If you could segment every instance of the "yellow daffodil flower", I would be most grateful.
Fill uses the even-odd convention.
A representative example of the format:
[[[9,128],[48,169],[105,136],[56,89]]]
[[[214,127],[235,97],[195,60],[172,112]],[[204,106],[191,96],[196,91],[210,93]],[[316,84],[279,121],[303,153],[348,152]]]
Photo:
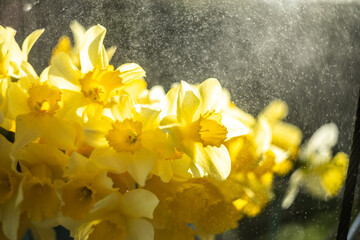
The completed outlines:
[[[51,58],[54,58],[58,53],[63,52],[67,53],[70,57],[72,61],[72,62],[76,67],[80,68],[81,64],[80,63],[80,50],[84,40],[85,36],[86,30],[81,24],[76,21],[72,21],[70,24],[70,28],[72,32],[74,39],[74,46],[71,45],[71,42],[69,37],[68,36],[64,36],[59,39],[58,44],[54,47]],[[113,46],[106,50],[109,60],[109,62],[116,50],[116,46]]]
[[[84,221],[74,224],[65,222],[64,225],[68,227],[71,231],[71,236],[73,236],[75,240],[92,239],[105,239],[152,240],[154,237],[154,231],[151,223],[143,218],[153,218],[153,212],[159,201],[155,195],[149,191],[142,189],[136,189],[122,195],[118,192],[114,192],[98,202],[91,211],[89,217]]]
[[[275,157],[274,172],[279,175],[284,176],[293,168],[293,160],[297,155],[298,149],[302,139],[302,133],[300,129],[293,125],[282,121],[288,115],[288,107],[282,100],[275,100],[270,103],[259,115],[257,123],[255,126],[254,135],[255,142],[258,147],[257,152],[258,155],[263,154],[270,150]]]
[[[138,111],[132,100],[129,96],[122,96],[119,103],[113,107],[113,119],[105,116],[99,117],[99,114],[95,114],[93,119],[89,116],[89,121],[84,125],[88,144],[95,148],[90,157],[100,166],[112,173],[122,173],[126,171],[132,176],[137,183],[143,186],[148,175],[153,167],[155,159],[171,159],[174,155],[174,147],[167,134],[159,128],[159,111],[141,107]],[[186,165],[186,158],[184,160]]]
[[[0,24],[0,80],[5,78],[10,77],[17,79],[21,77],[20,67],[23,61],[27,61],[27,57],[31,49],[36,41],[41,35],[44,31],[44,29],[40,29],[35,31],[28,36],[24,41],[22,45],[22,50],[16,42],[14,36],[15,38],[16,31],[9,27],[4,28]]]
[[[253,217],[260,213],[261,211],[272,198],[272,192],[273,168],[275,164],[275,156],[271,151],[267,151],[264,155],[258,156],[257,147],[253,137],[250,134],[242,137],[236,138],[229,141],[226,144],[230,154],[232,162],[232,170],[228,178],[224,181],[219,183],[213,182],[222,193],[227,202],[231,202],[239,213],[242,213],[249,217]]]
[[[20,165],[21,171],[24,176],[20,185],[23,199],[20,204],[20,209],[25,212],[30,220],[39,221],[43,221],[48,218],[52,218],[56,216],[60,208],[61,200],[57,188],[63,184],[63,174],[69,158],[61,151],[52,146],[36,143],[31,143],[15,154],[15,158],[18,159]]]
[[[18,80],[22,75],[21,66],[23,62],[27,60],[28,55],[32,47],[36,41],[40,36],[43,33],[44,29],[37,30],[30,34],[24,41],[22,45],[22,50],[16,42],[14,36],[15,38],[16,31],[9,27],[4,28],[0,24],[0,122],[1,126],[7,129],[11,129],[11,120],[7,119],[5,114],[6,102],[6,95],[7,89],[11,81]]]
[[[84,219],[87,215],[88,211],[93,207],[96,202],[100,200],[113,191],[112,187],[113,183],[111,179],[107,176],[107,172],[98,168],[94,162],[79,154],[73,153],[69,160],[69,163],[64,175],[68,180],[62,188],[62,199],[64,203],[62,210],[64,216],[69,216],[75,219]]]
[[[186,182],[181,183],[173,181],[166,183],[162,182],[159,178],[153,177],[147,182],[146,187],[157,195],[160,201],[159,206],[155,209],[153,222],[155,230],[155,239],[193,239],[195,234],[203,236],[220,233],[228,229],[235,228],[239,219],[242,217],[242,213],[237,212],[232,203],[225,201],[221,192],[212,182],[220,183],[220,182],[204,178],[190,179]],[[193,228],[189,227],[189,224],[193,224]],[[198,201],[191,201],[196,198]]]
[[[12,144],[5,139],[1,134],[0,136],[0,202],[0,226],[2,227],[0,230],[0,235],[4,234],[5,239],[18,239],[18,231],[25,233],[19,229],[21,229],[20,222],[21,211],[19,207],[19,203],[22,199],[21,193],[19,191],[19,185],[21,181],[22,177],[16,170],[16,163],[11,159],[10,155]]]
[[[221,113],[221,98],[222,90],[218,81],[214,79],[208,79],[195,88],[183,81],[179,86],[170,90],[166,96],[167,103],[163,114],[164,116],[161,123],[164,127],[167,127],[174,136],[178,149],[188,155],[191,159],[191,172],[197,177],[208,175],[220,180],[224,180],[229,175],[231,162],[229,154],[223,143],[227,140],[233,137],[247,134],[248,130],[241,122]]]
[[[336,145],[338,138],[338,128],[333,122],[320,127],[304,145],[301,149],[300,160],[302,167],[298,169],[291,175],[287,192],[282,204],[283,209],[291,206],[296,197],[300,187],[304,187],[306,191],[310,193],[314,197],[324,200],[326,200],[337,195],[345,180],[349,160],[347,155],[342,152],[337,153],[333,158],[331,148]]]
[[[80,65],[74,63],[70,55],[65,51],[60,51],[52,58],[51,65],[49,69],[49,81],[52,85],[64,90],[64,104],[72,106],[61,111],[63,118],[81,121],[81,115],[77,110],[90,104],[99,104],[104,107],[111,102],[111,97],[126,93],[137,97],[146,87],[146,83],[143,78],[146,72],[138,65],[134,63],[125,64],[116,69],[111,65],[109,65],[109,56],[103,45],[103,41],[106,33],[106,29],[99,25],[89,28],[86,32],[75,35],[77,40],[76,44],[81,46],[78,50]],[[72,29],[81,29],[78,25],[74,24]]]
[[[15,141],[13,149],[14,153],[23,147],[39,138],[46,143],[57,147],[64,150],[73,150],[76,136],[76,131],[73,125],[69,122],[58,117],[57,112],[62,106],[62,91],[55,87],[51,86],[46,82],[47,78],[47,71],[45,70],[39,78],[30,65],[23,62],[23,69],[27,71],[27,75],[22,77],[18,82],[11,83],[7,91],[7,110],[6,115],[8,118],[16,121],[16,128]]]

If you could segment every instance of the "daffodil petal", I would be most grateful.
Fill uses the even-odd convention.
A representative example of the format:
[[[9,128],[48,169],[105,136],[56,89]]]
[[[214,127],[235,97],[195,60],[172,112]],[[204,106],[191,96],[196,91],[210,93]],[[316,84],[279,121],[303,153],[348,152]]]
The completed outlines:
[[[32,235],[34,239],[35,240],[56,240],[56,234],[55,230],[51,227],[41,227],[34,225],[32,225],[31,228]]]
[[[106,136],[107,132],[112,128],[110,122],[105,120],[92,120],[94,121],[90,121],[84,125],[84,131],[86,138],[87,143],[90,145],[94,147],[101,147],[108,146],[108,142],[105,136]]]
[[[1,109],[0,112],[0,124],[2,124],[4,122],[5,118],[3,113]]]
[[[159,129],[153,129],[155,130],[151,130],[144,132],[143,132],[141,137],[143,146],[144,146],[148,149],[150,149],[155,152],[159,154],[164,158],[170,158],[175,154],[174,149],[174,145],[166,133]]]
[[[147,131],[147,130],[156,128],[159,125],[160,121],[159,115],[160,111],[158,111],[148,108],[142,107],[139,114],[139,119],[142,123],[142,131]]]
[[[258,121],[255,127],[255,139],[254,139],[258,149],[257,152],[258,156],[259,155],[267,151],[269,148],[271,144],[272,138],[272,131],[270,126],[265,117],[261,116],[259,116]]]
[[[177,113],[179,122],[186,123],[191,123],[194,119],[195,114],[200,104],[200,101],[196,96],[193,91],[189,90],[185,90],[191,87],[186,83],[181,81],[177,103]]]
[[[80,154],[74,152],[70,157],[68,163],[68,165],[64,174],[64,176],[69,177],[73,177],[77,175],[83,171],[83,175],[87,175],[94,176],[99,172],[99,170],[93,162],[84,156]]]
[[[106,50],[108,57],[109,61],[109,63],[115,53],[117,48],[116,46],[112,46]]]
[[[84,112],[80,110],[84,110],[85,112],[85,106],[86,106],[88,102],[87,101],[83,95],[76,92],[71,91],[63,90],[62,95],[63,105],[67,107],[65,107],[59,108],[56,113],[56,116],[60,118],[61,119],[69,121],[78,122],[79,124],[83,124],[83,119],[82,121],[83,113]]]
[[[114,173],[122,173],[126,171],[126,163],[123,159],[119,158],[118,153],[114,150],[110,148],[106,147],[104,148],[95,148],[90,157],[90,159],[94,160],[97,164],[99,166],[102,168]]]
[[[17,154],[20,154],[16,156],[20,161],[23,166],[45,165],[51,168],[51,174],[53,178],[61,178],[68,161],[68,157],[61,151],[54,146],[50,146],[46,144],[34,143],[30,143]],[[41,175],[46,173],[46,169],[42,169],[37,171],[39,171]]]
[[[131,219],[127,219],[126,224],[127,235],[127,239],[132,240],[153,240],[154,238],[154,231],[153,227],[151,223],[143,219],[129,218]]]
[[[201,105],[199,108],[199,112],[204,113],[208,111],[215,110],[217,113],[220,109],[218,108],[221,107],[221,103],[222,89],[220,84],[216,79],[212,78],[210,78],[201,83],[198,89],[200,97]]]
[[[82,75],[81,73],[72,63],[69,55],[64,52],[60,52],[53,57],[49,71],[49,82],[53,85],[60,89],[66,89],[74,91],[80,91],[79,83],[79,79],[80,79]]]
[[[160,105],[163,106],[161,111],[160,116],[161,119],[168,115],[175,116],[176,116],[177,110],[177,102],[179,90],[179,87],[173,87],[175,88],[171,88],[166,94],[165,98],[161,101]]]
[[[7,117],[13,120],[15,120],[17,116],[31,112],[27,102],[28,98],[27,94],[20,87],[17,83],[10,83],[7,94]]]
[[[127,93],[131,96],[135,98],[136,98],[146,89],[147,85],[146,81],[143,79],[135,79],[127,84],[121,89]]]
[[[208,174],[215,179],[220,180],[225,180],[230,173],[231,167],[231,162],[230,158],[229,153],[225,146],[222,144],[219,148],[211,146],[203,147],[202,143],[195,143],[196,153],[195,151],[196,160],[195,162]]]
[[[289,181],[289,185],[282,203],[282,208],[286,209],[290,207],[294,201],[298,193],[301,182],[303,180],[304,176],[303,171],[299,169],[300,170],[296,170],[291,176]]]
[[[191,159],[185,154],[184,153],[181,159],[176,159],[171,162],[172,168],[173,173],[174,171],[174,179],[177,180],[183,180],[191,177],[191,173],[190,175],[189,170]]]
[[[97,25],[90,28],[85,32],[84,41],[80,50],[81,72],[86,73],[90,71],[96,66],[102,69],[106,68],[108,65],[108,57],[106,53],[105,49],[103,45],[103,41],[106,33],[106,29],[101,25]]]
[[[0,159],[1,159],[0,163],[0,167],[3,167],[7,169],[10,169],[12,165],[12,161],[10,158],[10,153],[9,155],[12,146],[12,142],[11,144],[3,135],[0,135]]]
[[[149,92],[149,98],[151,102],[158,102],[162,101],[162,98],[163,100],[165,96],[165,92],[163,87],[159,85],[156,85],[152,87]]]
[[[122,65],[116,70],[120,70],[120,77],[122,78],[124,83],[127,84],[135,80],[138,80],[143,78],[146,74],[143,68],[138,65],[139,64],[133,63],[127,63]]]
[[[23,61],[21,65],[21,71],[23,72],[22,76],[19,80],[18,83],[21,87],[22,89],[27,90],[34,84],[38,84],[39,82],[39,78],[37,74],[29,62]]]
[[[241,122],[240,121],[225,114],[221,114],[222,118],[221,119],[221,123],[226,127],[227,131],[226,140],[228,140],[232,138],[248,134],[249,133],[249,129]]]
[[[42,34],[44,31],[44,29],[38,29],[33,32],[28,36],[27,36],[22,45],[22,53],[25,61],[27,61],[27,58],[28,54],[33,46],[37,40]]]
[[[95,220],[93,221],[87,222],[75,228],[73,229],[75,230],[71,230],[71,236],[73,236],[75,240],[80,240],[87,239],[93,230],[93,226],[102,221],[100,220]]]
[[[16,152],[29,143],[34,141],[35,140],[40,137],[41,134],[38,130],[38,121],[36,117],[32,114],[24,114],[26,115],[21,115],[17,117],[16,122],[15,141],[13,147],[13,151]]]
[[[126,95],[123,95],[119,97],[119,103],[113,106],[112,110],[111,108],[112,113],[117,120],[122,121],[128,118],[129,119],[133,118],[133,109],[135,108],[135,104],[133,100],[130,96]]]
[[[274,123],[278,121],[280,121],[286,117],[288,113],[288,107],[286,103],[281,100],[275,100],[271,102],[261,113],[270,123]]]
[[[158,159],[156,159],[154,165],[153,170],[152,168],[152,173],[160,177],[163,182],[168,183],[172,178],[174,174],[172,169],[171,162],[170,160]]]
[[[48,81],[49,69],[50,67],[49,66],[45,68],[41,73],[39,79],[41,83],[46,83],[46,85]]]
[[[155,194],[147,190],[143,189],[136,189],[126,193],[120,198],[118,202],[120,210],[124,215],[130,217],[135,218],[146,217],[152,219],[153,217],[153,212],[157,205],[158,205],[159,201]]]
[[[19,207],[16,204],[14,197],[13,197],[1,205],[0,206],[0,221],[2,224],[2,229],[5,235],[6,236],[10,239],[18,239],[17,235],[18,233],[19,223],[21,211]]]
[[[131,154],[127,153],[119,153],[122,159],[126,160],[127,164],[127,170],[129,173],[140,186],[144,186],[148,175],[150,172],[153,166],[154,162],[154,154],[150,151],[144,148],[143,148]]]
[[[56,117],[47,116],[39,119],[41,125],[38,125],[39,129],[38,130],[40,133],[43,140],[50,145],[56,146],[60,149],[65,150],[74,150],[75,146],[76,130],[71,124]]]
[[[70,23],[70,28],[74,37],[74,48],[76,53],[79,53],[81,45],[82,45],[82,40],[84,35],[86,31],[86,29],[80,24],[75,20]]]
[[[317,153],[319,160],[315,160],[317,161],[313,163],[316,164],[324,159],[330,160],[331,156],[331,148],[336,144],[338,140],[338,136],[339,132],[337,127],[335,123],[330,123],[322,126],[314,132],[314,133],[310,139],[306,144],[302,151],[302,158],[306,158],[310,157],[313,153]]]

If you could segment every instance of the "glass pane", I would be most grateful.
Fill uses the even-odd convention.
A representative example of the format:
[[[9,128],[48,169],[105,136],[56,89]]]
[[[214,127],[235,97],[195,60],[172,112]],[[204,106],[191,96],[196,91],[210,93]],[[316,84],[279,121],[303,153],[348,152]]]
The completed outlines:
[[[332,156],[341,151],[350,154],[357,102],[359,98],[360,56],[360,6],[358,1],[316,0],[297,0],[287,1],[265,0],[232,0],[221,1],[199,0],[168,1],[164,0],[152,1],[141,0],[101,1],[89,0],[85,2],[38,0],[3,0],[0,4],[0,25],[13,27],[17,31],[15,39],[20,46],[27,36],[37,29],[44,27],[45,31],[33,46],[28,56],[28,61],[39,75],[48,65],[61,36],[68,35],[74,45],[73,33],[69,27],[74,19],[86,29],[98,24],[106,28],[105,48],[118,47],[110,62],[116,68],[126,63],[138,63],[146,72],[147,88],[159,85],[163,86],[166,92],[175,84],[183,80],[191,84],[198,84],[209,78],[216,78],[224,89],[228,89],[232,100],[238,108],[254,117],[251,121],[258,121],[261,111],[275,99],[282,99],[288,106],[288,114],[284,121],[298,127],[302,131],[302,145],[324,124],[335,123],[338,129],[338,141],[330,151]],[[262,197],[267,198],[254,217],[244,212],[237,228],[218,235],[217,239],[332,239],[336,234],[343,191],[333,196],[311,188],[319,188],[323,181],[322,169],[311,172],[316,166],[293,159],[293,168],[284,176],[273,175],[271,191],[261,193],[262,181],[259,195],[255,196],[243,189],[248,198],[258,203]],[[281,206],[289,187],[292,174],[300,168],[308,174],[301,181],[299,192],[291,205],[285,209]],[[224,216],[214,210],[214,225],[222,224],[229,215]],[[292,136],[284,134],[278,142],[290,141]],[[354,201],[354,217],[359,211],[359,201]],[[284,149],[286,154],[294,154],[293,158],[298,158],[297,152]],[[193,207],[200,199],[188,197]],[[210,140],[201,139],[203,146],[211,145]],[[189,220],[189,229],[198,227]],[[257,165],[266,158],[259,155]],[[254,134],[256,127],[252,126],[249,134]],[[328,179],[330,185],[340,183]],[[211,119],[203,112],[202,119]],[[222,143],[229,149],[232,143]],[[254,195],[256,190],[246,185]],[[277,140],[273,137],[270,142],[274,145]],[[335,128],[330,128],[326,131],[327,135]],[[227,191],[236,191],[237,185]],[[59,234],[63,234],[63,229],[58,228]],[[69,156],[71,151],[62,151]],[[110,174],[124,172],[119,170]],[[270,131],[276,131],[272,125]],[[116,136],[123,133],[116,131]],[[22,173],[26,164],[22,165]],[[250,167],[245,164],[244,169]]]

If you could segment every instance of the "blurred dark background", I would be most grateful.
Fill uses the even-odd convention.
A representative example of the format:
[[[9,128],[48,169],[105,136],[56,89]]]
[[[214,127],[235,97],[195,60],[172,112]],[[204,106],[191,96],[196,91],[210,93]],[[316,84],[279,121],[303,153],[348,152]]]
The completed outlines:
[[[360,83],[360,5],[359,1],[255,0],[170,0],[103,0],[74,1],[60,0],[0,0],[0,25],[11,26],[17,30],[16,40],[21,43],[28,34],[39,28],[46,28],[45,32],[38,41],[29,55],[29,61],[39,73],[48,65],[52,49],[62,35],[71,36],[69,24],[72,20],[76,20],[87,28],[98,23],[107,28],[105,43],[107,48],[115,44],[118,48],[111,62],[116,67],[127,62],[138,62],[147,72],[146,80],[150,86],[161,84],[167,91],[172,83],[184,80],[194,83],[202,81],[210,77],[215,77],[231,92],[233,101],[242,109],[255,115],[274,98],[281,98],[288,103],[290,111],[287,121],[299,126],[304,132],[305,138],[309,137],[320,125],[334,121],[340,129],[339,144],[335,150],[349,153]],[[230,233],[228,239],[254,239],[259,236],[274,237],[282,224],[291,221],[298,222],[312,221],[325,231],[336,230],[336,222],[340,200],[336,199],[326,203],[317,201],[303,194],[299,196],[293,207],[282,213],[279,204],[286,184],[286,179],[276,179],[275,190],[278,197],[259,218],[240,221],[239,231]],[[319,220],[321,212],[327,212],[333,217],[328,217],[324,223]],[[355,202],[356,209],[359,209],[359,203]]]

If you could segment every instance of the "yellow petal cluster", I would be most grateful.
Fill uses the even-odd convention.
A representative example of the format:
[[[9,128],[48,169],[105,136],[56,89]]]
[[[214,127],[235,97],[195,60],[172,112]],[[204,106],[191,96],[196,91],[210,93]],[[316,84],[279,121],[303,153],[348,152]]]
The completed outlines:
[[[74,36],[74,46],[68,36],[61,37],[52,54],[49,65],[39,76],[27,60],[28,52],[44,30],[36,30],[25,39],[21,49],[14,39],[15,29],[0,27],[0,126],[3,131],[14,132],[15,139],[9,141],[0,134],[0,237],[6,239],[19,239],[26,229],[31,229],[32,233],[40,239],[55,239],[53,227],[61,225],[70,230],[71,235],[75,240],[92,239],[125,239],[129,240],[174,239],[194,239],[195,235],[205,239],[235,227],[243,217],[255,217],[264,209],[273,196],[272,184],[275,175],[284,176],[292,170],[297,158],[304,167],[294,171],[290,179],[289,193],[285,200],[285,206],[289,206],[302,185],[313,196],[327,199],[336,195],[344,182],[348,161],[346,153],[339,153],[333,158],[329,149],[336,144],[337,130],[330,131],[331,136],[326,136],[320,131],[301,148],[302,134],[300,129],[284,121],[288,112],[288,106],[281,100],[274,100],[256,118],[231,103],[229,91],[221,87],[219,80],[211,78],[194,85],[184,81],[175,85],[166,93],[160,85],[147,89],[144,69],[136,63],[126,63],[116,68],[109,62],[116,48],[106,49],[104,45],[106,30],[102,25],[96,25],[86,29],[76,22],[72,22],[70,26]]]
[[[349,159],[347,153],[339,152],[333,157],[332,148],[336,145],[338,138],[338,127],[333,123],[328,123],[317,129],[311,137],[302,147],[299,156],[299,161],[302,166],[291,174],[289,188],[288,189],[282,204],[283,209],[291,206],[296,197],[300,188],[303,188],[313,196],[319,199],[326,200],[337,195],[344,183],[347,171]]]

